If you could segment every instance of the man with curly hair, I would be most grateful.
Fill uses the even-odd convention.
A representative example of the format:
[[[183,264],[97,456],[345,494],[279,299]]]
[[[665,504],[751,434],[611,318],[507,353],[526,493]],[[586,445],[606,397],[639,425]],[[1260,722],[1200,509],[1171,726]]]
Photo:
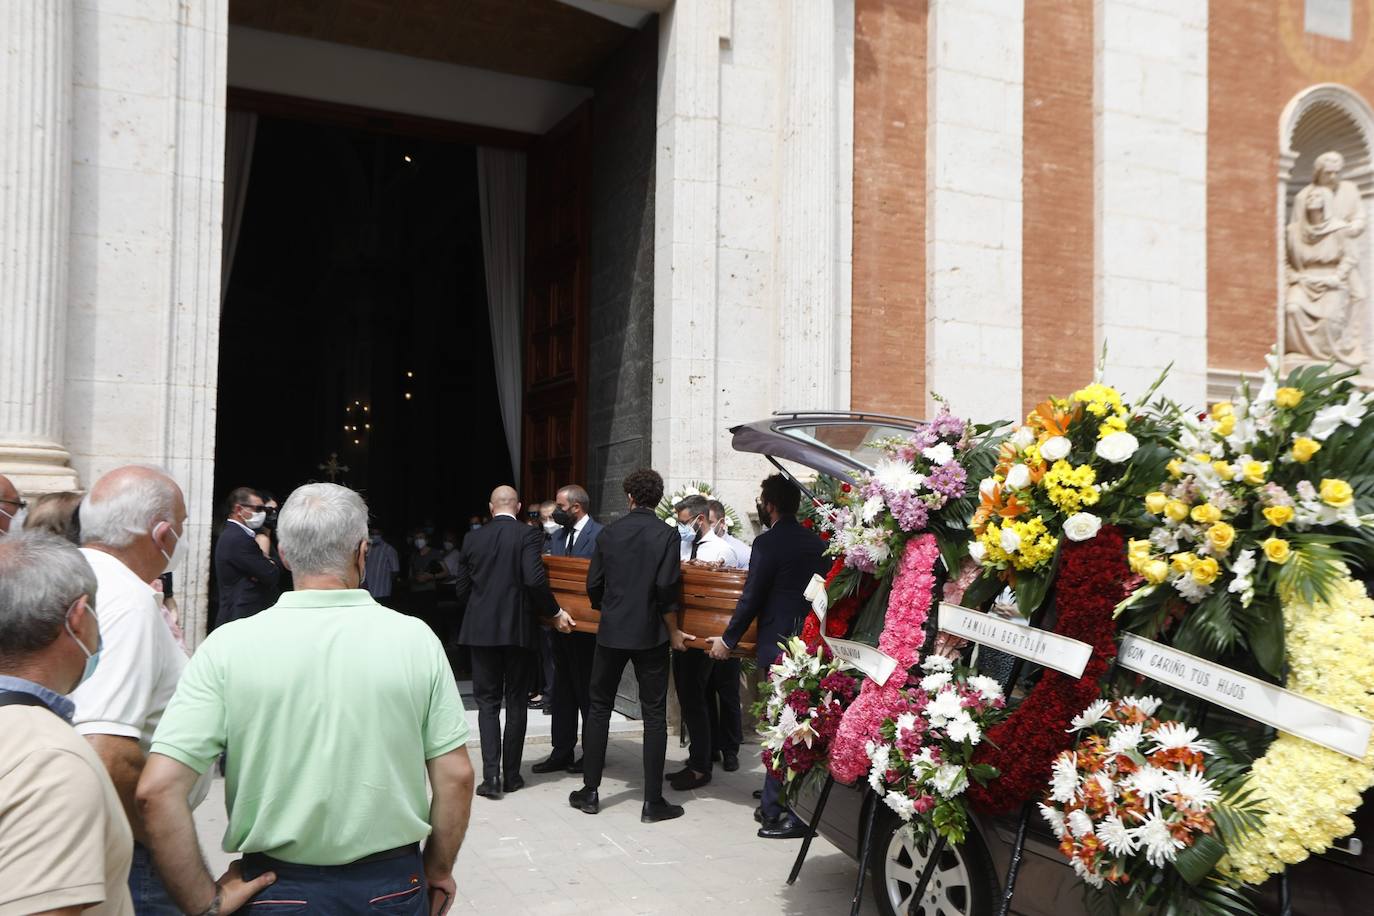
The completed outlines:
[[[666,700],[669,671],[669,648],[684,650],[687,636],[677,628],[676,617],[681,595],[680,539],[675,529],[660,522],[654,511],[664,493],[663,479],[656,471],[642,468],[626,476],[623,485],[630,511],[599,534],[588,572],[587,594],[602,616],[592,666],[590,711],[584,730],[584,787],[569,794],[571,806],[591,815],[599,812],[599,786],[605,761],[612,707],[625,665],[633,662],[638,685],[644,723],[643,754],[645,797],[640,821],[648,823],[680,817],[684,808],[667,802],[661,794],[667,743]]]

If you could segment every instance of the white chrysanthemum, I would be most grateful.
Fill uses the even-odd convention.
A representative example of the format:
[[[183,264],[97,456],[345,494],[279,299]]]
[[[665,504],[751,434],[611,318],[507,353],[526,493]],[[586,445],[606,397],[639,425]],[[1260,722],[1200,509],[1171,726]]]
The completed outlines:
[[[920,682],[920,687],[928,693],[935,693],[950,682],[952,678],[952,674],[948,672],[937,672],[924,676]]]
[[[1079,858],[1075,857],[1071,860],[1074,870],[1083,881],[1093,887],[1099,889],[1103,887],[1105,882],[1102,876],[1087,869]]]
[[[1140,723],[1120,727],[1113,733],[1108,743],[1108,750],[1113,754],[1123,754],[1138,747],[1143,737],[1143,727]]]
[[[1055,802],[1066,803],[1073,800],[1080,786],[1080,779],[1077,769],[1076,753],[1070,752],[1065,752],[1055,759],[1052,770],[1051,797]]]
[[[882,511],[884,507],[884,502],[881,496],[873,496],[866,500],[862,507],[862,518],[865,523],[872,523]]]
[[[781,711],[778,726],[778,730],[783,737],[787,737],[794,733],[798,728],[799,722],[798,718],[793,708],[789,705],[784,705]]]
[[[1196,810],[1207,809],[1221,797],[1221,793],[1216,790],[1211,780],[1207,779],[1199,768],[1194,767],[1185,772],[1173,772],[1171,776],[1173,783],[1173,794],[1177,797],[1179,806]]]
[[[1118,856],[1132,855],[1138,848],[1139,842],[1129,829],[1125,827],[1119,816],[1112,815],[1106,818],[1097,826],[1097,835],[1112,854]]]
[[[1059,809],[1040,803],[1038,806],[1043,817],[1055,834],[1056,839],[1062,840],[1066,834],[1066,828],[1064,816]]]
[[[884,794],[885,790],[883,782],[883,778],[889,766],[889,760],[890,748],[886,745],[880,745],[870,755],[872,765],[869,775],[869,783],[873,790],[880,795]]]
[[[1144,797],[1150,799],[1156,799],[1173,789],[1173,783],[1169,771],[1148,764],[1131,774],[1124,780],[1124,784],[1138,792]]]
[[[1092,820],[1086,812],[1080,809],[1076,809],[1069,814],[1067,821],[1067,826],[1070,832],[1077,838],[1083,838],[1094,834],[1094,825]]]
[[[1098,785],[1104,797],[1111,799],[1115,799],[1117,792],[1117,787],[1112,778],[1105,772],[1100,771],[1092,775],[1092,778]]]
[[[1205,741],[1198,741],[1198,729],[1176,722],[1167,722],[1148,733],[1160,749],[1185,749],[1197,752],[1210,752],[1211,746]]]
[[[900,714],[896,721],[896,727],[899,734],[914,729],[916,724],[916,717],[913,713],[908,712]]]
[[[926,657],[921,664],[921,668],[926,671],[931,673],[939,671],[951,671],[953,667],[953,661],[945,656],[932,654]]]
[[[906,795],[895,791],[884,796],[883,799],[887,806],[904,821],[910,821],[914,814],[914,802]]]
[[[1137,841],[1144,850],[1148,862],[1152,865],[1158,867],[1175,860],[1178,850],[1184,847],[1184,843],[1174,837],[1167,823],[1160,817],[1152,815],[1139,827],[1133,829]]]
[[[941,442],[933,446],[923,449],[922,455],[934,465],[943,465],[953,460],[954,456],[954,451],[951,445],[945,442]]]
[[[924,482],[924,476],[916,472],[910,463],[894,459],[886,458],[877,461],[872,477],[887,493],[914,493]]]
[[[1067,731],[1075,731],[1092,727],[1102,720],[1103,716],[1107,713],[1111,705],[1107,699],[1098,699],[1090,704],[1084,711],[1072,719],[1071,726]]]
[[[981,730],[977,724],[967,713],[963,712],[951,719],[946,726],[946,733],[951,740],[958,742],[968,741],[975,745],[980,742],[982,735]]]
[[[959,716],[962,712],[962,704],[960,696],[953,689],[946,689],[935,696],[926,706],[926,715],[934,726],[942,727],[946,721]]]
[[[1003,697],[1003,692],[1000,683],[993,678],[983,675],[974,675],[968,679],[967,683],[970,688],[978,692],[983,699],[990,702]]]
[[[931,779],[932,787],[941,795],[947,797],[953,797],[962,793],[968,784],[967,774],[962,766],[951,764],[944,764],[937,768]]]
[[[1132,707],[1139,710],[1145,716],[1153,716],[1162,704],[1162,700],[1153,696],[1126,696],[1119,701],[1123,706]]]

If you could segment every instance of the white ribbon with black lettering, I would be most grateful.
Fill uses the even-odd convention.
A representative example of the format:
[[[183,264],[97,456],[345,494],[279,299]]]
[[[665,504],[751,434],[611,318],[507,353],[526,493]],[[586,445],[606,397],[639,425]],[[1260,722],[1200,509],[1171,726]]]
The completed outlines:
[[[825,632],[825,620],[828,607],[828,597],[824,578],[814,574],[803,595],[810,601],[819,620],[821,637],[839,660],[860,671],[880,685],[884,685],[897,667],[897,661],[874,647],[857,641],[826,637]]]
[[[942,601],[939,608],[938,625],[942,631],[1061,672],[1073,678],[1081,678],[1093,650],[1090,644],[1011,620]]]
[[[1362,759],[1367,751],[1374,725],[1369,719],[1344,712],[1313,699],[1139,636],[1128,634],[1121,641],[1119,663],[1122,667],[1277,729],[1356,759]]]

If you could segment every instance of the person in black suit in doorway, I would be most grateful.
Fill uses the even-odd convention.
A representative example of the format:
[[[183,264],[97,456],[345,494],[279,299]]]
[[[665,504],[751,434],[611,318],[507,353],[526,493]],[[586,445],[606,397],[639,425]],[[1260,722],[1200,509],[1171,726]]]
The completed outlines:
[[[630,511],[600,532],[588,572],[587,591],[592,605],[601,615],[592,669],[590,713],[584,731],[584,787],[569,794],[570,805],[592,815],[599,812],[599,790],[609,735],[609,724],[617,688],[626,663],[634,664],[643,716],[644,801],[640,821],[647,823],[681,817],[684,808],[667,802],[661,794],[667,743],[666,701],[669,670],[669,648],[683,650],[688,636],[677,628],[676,615],[681,598],[680,538],[676,530],[660,521],[653,511],[663,496],[663,479],[655,470],[641,469],[626,476],[623,485]]]
[[[514,487],[500,486],[490,496],[491,523],[469,533],[462,546],[455,585],[457,604],[467,606],[458,641],[471,650],[474,695],[479,711],[479,727],[484,776],[475,793],[494,800],[525,785],[520,770],[527,720],[526,692],[539,616],[565,633],[571,628],[571,618],[559,609],[548,585],[542,558],[543,534],[518,520],[520,501]],[[503,735],[499,716],[504,698],[506,718]]]
[[[577,741],[579,717],[584,730],[589,716],[591,675],[596,639],[594,634],[573,632],[552,634],[554,666],[551,733],[552,747],[548,759],[532,765],[532,771],[539,774],[565,770],[574,774],[583,772],[583,761],[573,756]],[[589,515],[589,496],[583,487],[571,483],[558,491],[552,519],[559,527],[549,538],[549,555],[591,558],[603,526]]]
[[[768,529],[753,541],[748,574],[735,611],[723,635],[709,638],[711,657],[726,660],[752,622],[758,621],[756,659],[759,672],[765,673],[780,653],[779,644],[798,632],[810,606],[803,594],[813,575],[825,573],[824,543],[814,532],[800,525],[795,517],[801,500],[798,488],[779,473],[764,479],[757,505],[760,522]],[[805,835],[807,825],[779,803],[781,785],[769,775],[762,794],[760,838],[793,838]]]
[[[216,625],[251,616],[273,605],[280,593],[278,586],[281,570],[273,558],[269,534],[263,528],[267,518],[266,502],[257,491],[247,487],[238,487],[228,495],[226,510],[227,518],[216,544],[214,559],[219,598]]]

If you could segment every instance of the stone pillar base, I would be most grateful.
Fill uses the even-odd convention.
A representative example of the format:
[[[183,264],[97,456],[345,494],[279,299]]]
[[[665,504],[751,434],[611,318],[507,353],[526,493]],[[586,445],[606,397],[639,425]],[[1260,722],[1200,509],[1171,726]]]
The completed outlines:
[[[36,443],[27,445],[0,445],[0,474],[9,478],[22,495],[30,496],[53,492],[81,490],[79,478],[76,471],[69,466],[69,453],[59,446]]]

